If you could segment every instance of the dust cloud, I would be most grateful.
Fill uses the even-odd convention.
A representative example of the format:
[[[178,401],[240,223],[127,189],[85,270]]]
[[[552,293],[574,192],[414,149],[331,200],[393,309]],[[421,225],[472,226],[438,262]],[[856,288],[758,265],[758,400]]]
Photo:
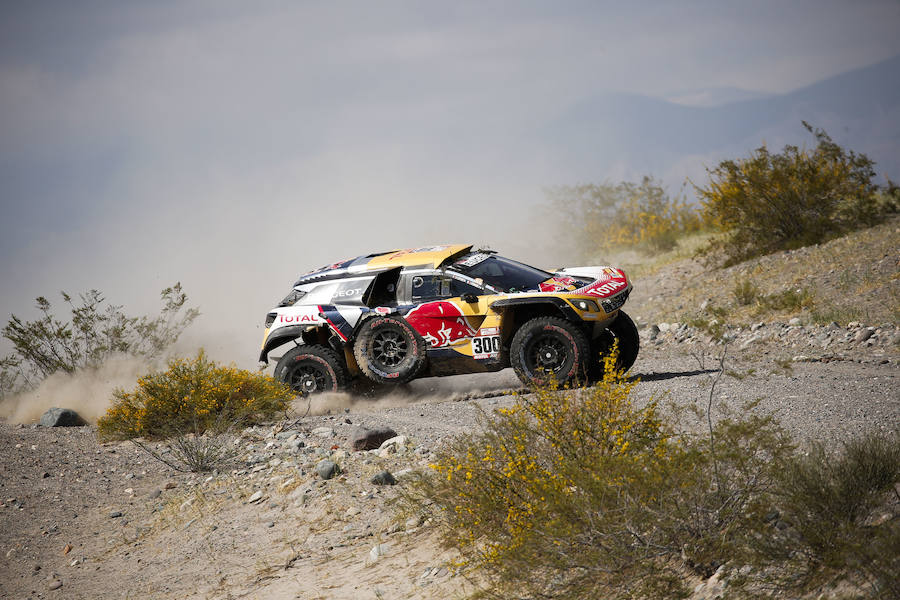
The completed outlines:
[[[497,373],[460,375],[451,377],[419,379],[404,385],[379,389],[370,395],[347,393],[328,393],[318,394],[308,398],[297,398],[292,406],[294,416],[336,414],[348,410],[359,412],[406,406],[412,404],[442,402],[450,400],[475,397],[497,391],[521,388],[521,383],[511,368]]]
[[[98,368],[82,370],[72,374],[58,372],[45,379],[35,390],[10,396],[0,401],[0,417],[11,423],[35,423],[45,411],[53,407],[73,409],[87,421],[94,422],[111,406],[113,391],[117,388],[132,389],[136,384],[137,378],[155,366],[143,358],[120,356],[111,358]]]

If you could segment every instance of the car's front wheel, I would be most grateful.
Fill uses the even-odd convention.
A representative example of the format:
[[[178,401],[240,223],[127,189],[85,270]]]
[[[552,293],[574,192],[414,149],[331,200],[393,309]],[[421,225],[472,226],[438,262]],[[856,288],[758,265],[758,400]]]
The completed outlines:
[[[283,355],[276,365],[274,374],[276,378],[288,384],[294,392],[304,396],[321,392],[333,392],[342,390],[348,382],[348,372],[336,352],[324,346],[303,344],[291,349]]]
[[[605,357],[616,347],[618,354],[616,358],[615,367],[617,371],[624,372],[631,368],[635,362],[639,352],[640,344],[639,332],[633,320],[624,311],[619,311],[618,315],[603,334],[593,341],[592,362],[590,371],[592,380],[599,380],[603,378],[605,371]]]
[[[556,317],[539,317],[526,322],[519,329],[514,336],[511,344],[510,361],[520,379],[526,383],[543,383],[552,378],[562,385],[586,380],[590,347],[587,337],[580,327],[564,319]]]

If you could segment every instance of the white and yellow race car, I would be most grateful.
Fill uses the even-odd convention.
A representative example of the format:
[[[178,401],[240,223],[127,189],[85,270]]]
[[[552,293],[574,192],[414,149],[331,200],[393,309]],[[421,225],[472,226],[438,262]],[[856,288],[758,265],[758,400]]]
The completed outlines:
[[[290,344],[277,362],[274,375],[302,394],[344,389],[354,378],[364,377],[378,384],[399,384],[421,377],[497,371],[512,366],[523,382],[539,381],[551,374],[562,384],[593,381],[603,375],[603,357],[618,341],[618,369],[627,370],[633,365],[639,350],[639,336],[633,321],[621,309],[633,287],[623,270],[606,266],[570,268],[551,273],[505,258],[489,250],[474,250],[472,245],[443,245],[370,254],[329,265],[301,276],[286,297],[266,317],[260,360],[267,363],[271,351]]]

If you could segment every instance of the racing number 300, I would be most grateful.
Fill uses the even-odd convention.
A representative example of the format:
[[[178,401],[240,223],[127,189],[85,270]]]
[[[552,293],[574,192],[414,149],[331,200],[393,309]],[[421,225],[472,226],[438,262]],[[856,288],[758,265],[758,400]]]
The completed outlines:
[[[473,350],[473,354],[477,355],[488,354],[495,354],[499,353],[501,344],[500,336],[484,336],[482,337],[476,337],[472,339]]]

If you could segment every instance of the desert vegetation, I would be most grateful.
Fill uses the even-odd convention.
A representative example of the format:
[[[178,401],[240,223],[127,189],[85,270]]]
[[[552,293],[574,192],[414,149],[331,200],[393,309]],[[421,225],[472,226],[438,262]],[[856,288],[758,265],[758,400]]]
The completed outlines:
[[[810,150],[789,145],[780,152],[772,153],[763,145],[747,158],[723,161],[708,171],[708,184],[694,187],[701,201],[703,221],[720,233],[709,247],[709,251],[721,251],[730,265],[763,254],[816,244],[857,229],[874,225],[900,208],[900,195],[890,182],[886,189],[880,189],[875,183],[874,163],[866,156],[843,148],[834,142],[824,130],[815,128],[804,122],[806,129],[815,136],[816,146]]]
[[[640,182],[600,183],[553,187],[546,190],[551,211],[559,228],[574,239],[575,249],[584,259],[600,253],[623,247],[632,247],[647,253],[670,249],[675,246],[678,238],[701,228],[702,220],[697,210],[680,198],[671,198],[658,181],[647,175]]]
[[[50,301],[43,296],[36,298],[36,306],[40,313],[38,318],[28,321],[12,315],[2,330],[2,336],[12,344],[13,352],[0,360],[0,397],[34,388],[43,380],[57,372],[72,373],[85,369],[97,368],[114,355],[122,355],[155,359],[176,342],[181,334],[199,315],[199,309],[187,306],[187,296],[179,282],[161,291],[162,308],[157,316],[129,316],[121,306],[108,303],[104,295],[96,289],[80,294],[77,300],[64,291],[60,293],[70,314],[68,318],[56,316]]]
[[[270,376],[216,363],[210,360],[201,349],[194,359],[175,358],[170,360],[165,370],[154,371],[138,379],[137,386],[133,391],[117,390],[114,394],[113,403],[106,415],[98,421],[98,432],[101,439],[164,438],[175,434],[201,434],[224,423],[246,426],[260,420],[270,420],[286,409],[293,395],[288,387]]]
[[[774,419],[749,410],[708,421],[709,429],[687,427],[653,400],[639,408],[630,400],[634,382],[610,370],[609,376],[592,388],[576,390],[537,385],[510,408],[482,417],[482,431],[448,442],[405,500],[413,509],[430,511],[439,522],[444,544],[461,552],[457,566],[482,580],[489,595],[507,598],[674,598],[689,596],[692,577],[706,579],[726,564],[735,575],[729,588],[742,597],[771,597],[771,593],[805,594],[842,581],[858,597],[895,598],[900,526],[890,510],[896,510],[896,485],[900,480],[900,436],[872,435],[848,442],[841,451],[827,452],[819,445],[803,453]],[[705,424],[713,404],[695,413]]]
[[[708,182],[692,185],[700,204],[693,204],[682,198],[672,198],[654,178],[645,175],[640,182],[600,183],[550,187],[547,191],[549,213],[555,217],[559,230],[567,232],[582,258],[589,259],[631,248],[648,255],[672,249],[692,233],[706,232],[700,251],[713,264],[731,265],[765,254],[817,244],[878,223],[900,210],[900,190],[890,179],[885,186],[876,185],[874,163],[867,156],[839,146],[825,131],[804,123],[817,142],[812,149],[790,145],[775,153],[763,146],[750,153],[749,157],[725,160],[707,170]]]

